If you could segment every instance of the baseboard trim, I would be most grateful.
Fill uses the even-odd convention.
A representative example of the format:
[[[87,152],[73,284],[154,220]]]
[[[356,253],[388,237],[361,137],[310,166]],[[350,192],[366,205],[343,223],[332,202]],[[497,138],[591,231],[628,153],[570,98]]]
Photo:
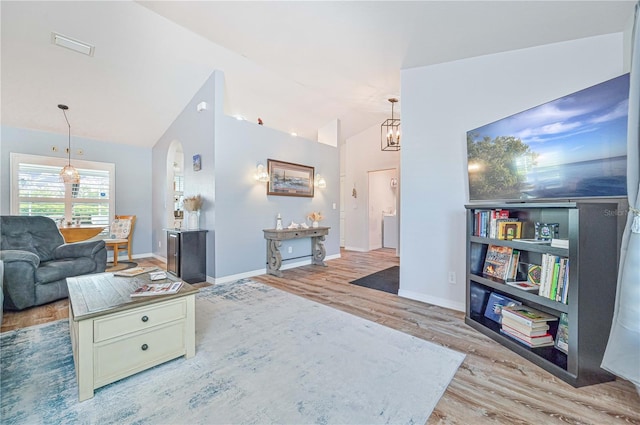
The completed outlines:
[[[422,293],[400,289],[398,295],[401,297],[423,302],[434,305],[462,312],[466,311],[465,310],[465,303],[454,302],[450,300],[437,297],[430,296]]]
[[[344,249],[346,250],[358,252],[368,252],[368,250],[358,247],[345,246]]]
[[[166,258],[160,257],[152,253],[144,253],[142,254],[133,254],[132,256],[132,260],[143,258],[147,258],[151,257],[156,258],[165,262],[166,262]],[[129,258],[127,254],[123,254],[125,255],[119,255],[118,257],[118,261],[128,261]],[[113,262],[113,255],[108,255],[107,258],[107,262]],[[110,254],[113,251],[109,250]]]
[[[215,278],[210,278],[213,280],[211,282],[208,276],[206,281],[216,284],[226,283],[241,279],[250,278],[252,277],[266,274],[266,266],[264,269],[260,269],[226,276]],[[286,270],[312,264],[311,258],[300,261],[297,261],[293,263],[285,264],[281,266],[280,270]],[[330,260],[334,259],[341,258],[341,254],[333,254],[335,255],[326,256],[324,260]]]

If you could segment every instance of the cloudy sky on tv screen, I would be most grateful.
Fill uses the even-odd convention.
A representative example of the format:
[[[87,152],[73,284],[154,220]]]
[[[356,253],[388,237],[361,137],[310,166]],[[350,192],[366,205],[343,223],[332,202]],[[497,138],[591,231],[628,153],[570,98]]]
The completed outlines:
[[[626,148],[629,82],[629,73],[467,132],[467,144],[470,200],[477,200],[553,198],[568,198],[615,196],[624,196],[626,192]]]

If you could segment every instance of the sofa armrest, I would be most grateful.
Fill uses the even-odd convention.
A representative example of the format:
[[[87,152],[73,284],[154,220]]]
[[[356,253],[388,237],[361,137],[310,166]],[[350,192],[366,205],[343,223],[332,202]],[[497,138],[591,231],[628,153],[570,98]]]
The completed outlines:
[[[5,296],[3,302],[3,308],[11,310],[20,310],[34,305],[36,297],[35,292],[35,273],[40,264],[40,259],[36,254],[29,251],[17,250],[0,250],[0,258],[3,262],[4,267],[3,276],[3,292]]]
[[[9,263],[19,262],[23,262],[30,263],[34,269],[38,267],[40,263],[39,257],[35,254],[29,251],[17,250],[2,250],[0,253],[0,259],[4,262],[6,267]]]
[[[105,244],[104,240],[96,240],[92,241],[86,241],[64,244],[57,247],[53,253],[54,259],[56,259],[86,257],[94,258],[101,250],[105,249]]]

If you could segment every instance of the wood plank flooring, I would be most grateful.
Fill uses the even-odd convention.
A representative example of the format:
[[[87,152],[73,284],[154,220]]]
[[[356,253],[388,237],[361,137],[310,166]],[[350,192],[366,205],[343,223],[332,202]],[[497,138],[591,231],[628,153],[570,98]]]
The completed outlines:
[[[463,313],[399,297],[395,295],[348,284],[353,280],[395,265],[400,265],[394,250],[382,249],[366,253],[342,251],[340,259],[327,261],[330,267],[306,266],[284,271],[283,278],[267,275],[258,276],[253,279],[283,290],[367,319],[466,354],[466,358],[426,424],[640,424],[640,396],[629,382],[622,380],[576,389],[464,324]],[[67,317],[67,301],[63,300],[21,312],[5,312],[1,331],[5,331]],[[164,268],[164,264],[154,259],[137,260],[140,266],[156,265]]]

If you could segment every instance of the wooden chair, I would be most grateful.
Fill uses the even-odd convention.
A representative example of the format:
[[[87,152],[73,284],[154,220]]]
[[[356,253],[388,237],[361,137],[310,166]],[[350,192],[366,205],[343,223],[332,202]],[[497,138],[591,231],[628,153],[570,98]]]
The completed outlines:
[[[118,260],[119,250],[127,249],[129,261],[132,261],[132,237],[136,220],[136,215],[115,215],[115,219],[110,228],[110,235],[105,241],[107,250],[112,249],[114,253],[113,266],[118,265]]]

